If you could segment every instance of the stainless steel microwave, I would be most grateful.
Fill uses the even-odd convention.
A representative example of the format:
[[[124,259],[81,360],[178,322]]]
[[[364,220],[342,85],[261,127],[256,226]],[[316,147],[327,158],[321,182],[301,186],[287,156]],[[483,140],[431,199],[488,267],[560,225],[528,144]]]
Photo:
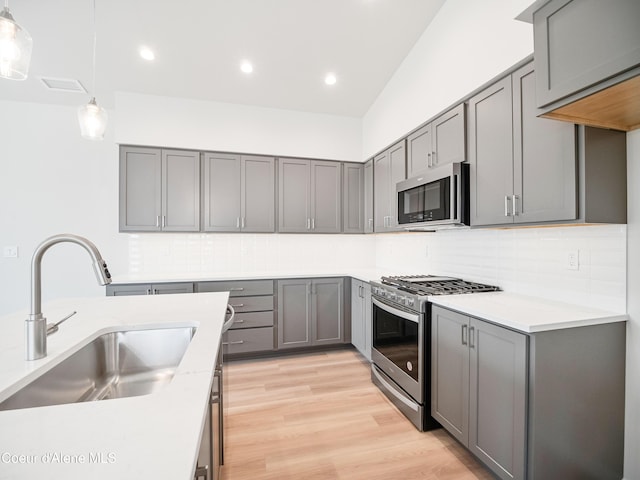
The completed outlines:
[[[453,163],[430,169],[423,174],[397,183],[396,187],[397,195],[397,216],[399,225],[409,229],[421,229],[444,225],[469,225],[469,165],[465,163]]]

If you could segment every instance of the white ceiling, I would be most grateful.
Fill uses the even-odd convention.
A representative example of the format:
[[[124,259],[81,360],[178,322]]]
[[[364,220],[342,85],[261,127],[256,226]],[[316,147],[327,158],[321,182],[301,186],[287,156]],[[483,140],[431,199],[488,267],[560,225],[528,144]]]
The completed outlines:
[[[164,0],[97,0],[97,66],[96,95],[98,103],[109,108],[113,106],[115,91],[119,91],[227,102],[359,117],[365,113],[446,0],[188,0],[171,2]],[[71,105],[87,103],[88,94],[48,91],[39,80],[41,76],[78,79],[87,89],[91,90],[92,0],[11,0],[9,6],[17,22],[28,30],[34,42],[29,78],[24,83],[0,79],[0,99]],[[139,58],[138,49],[143,43],[156,51],[156,60],[151,64]],[[254,73],[248,77],[238,69],[242,59],[250,59],[254,65]],[[339,82],[331,88],[324,84],[324,76],[329,70],[336,74]]]

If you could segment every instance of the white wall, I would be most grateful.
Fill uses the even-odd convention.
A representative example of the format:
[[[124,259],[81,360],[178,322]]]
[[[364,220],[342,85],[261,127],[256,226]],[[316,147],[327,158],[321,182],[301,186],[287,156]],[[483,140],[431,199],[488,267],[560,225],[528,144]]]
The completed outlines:
[[[76,108],[2,101],[0,105],[0,130],[2,137],[0,144],[0,246],[19,246],[19,258],[0,258],[0,314],[25,308],[29,305],[31,255],[37,244],[50,235],[66,232],[80,234],[94,241],[105,257],[113,263],[118,256],[117,219],[117,148],[113,141],[112,128],[108,132],[104,142],[93,142],[80,138]],[[105,291],[97,285],[89,257],[82,249],[74,245],[56,245],[46,252],[43,263],[43,295],[45,299],[78,295],[99,295]],[[115,119],[113,112],[109,112],[112,123]]]
[[[512,20],[531,4],[533,0],[447,0],[429,26],[363,118],[363,157],[368,158],[479,87],[533,52],[533,34],[531,24]]]
[[[116,108],[119,120],[116,126],[115,139],[117,143],[246,153],[305,157],[347,161],[361,161],[361,119],[357,118],[223,103],[125,93],[116,93]]]
[[[640,130],[636,130],[627,134],[628,164],[628,261],[627,310],[631,319],[628,323],[627,330],[626,395],[625,424],[625,467],[624,472],[626,480],[634,480],[640,478],[640,423],[640,270],[640,192],[638,188],[640,184]]]

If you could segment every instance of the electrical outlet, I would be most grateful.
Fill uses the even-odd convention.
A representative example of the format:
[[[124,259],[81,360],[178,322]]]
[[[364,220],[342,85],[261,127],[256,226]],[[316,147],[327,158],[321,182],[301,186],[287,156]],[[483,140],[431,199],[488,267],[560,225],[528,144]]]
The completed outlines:
[[[17,258],[18,256],[18,247],[16,246],[5,246],[3,249],[3,254],[4,258]]]
[[[573,250],[568,252],[567,257],[567,269],[570,270],[579,270],[579,250]]]

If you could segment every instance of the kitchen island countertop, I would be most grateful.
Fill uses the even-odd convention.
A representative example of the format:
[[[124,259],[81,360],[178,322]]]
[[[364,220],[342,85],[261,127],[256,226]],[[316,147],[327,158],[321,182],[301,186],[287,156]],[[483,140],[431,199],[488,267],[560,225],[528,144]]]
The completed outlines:
[[[60,300],[44,305],[43,312],[51,324],[74,310],[78,313],[65,322],[57,333],[48,338],[48,357],[34,361],[24,361],[24,321],[27,311],[0,318],[0,402],[101,334],[118,330],[196,326],[197,330],[170,384],[154,394],[136,397],[5,411],[0,411],[0,479],[121,479],[147,478],[173,480],[192,480],[202,426],[206,414],[211,384],[229,293],[218,293],[182,294],[162,296],[81,298]]]

